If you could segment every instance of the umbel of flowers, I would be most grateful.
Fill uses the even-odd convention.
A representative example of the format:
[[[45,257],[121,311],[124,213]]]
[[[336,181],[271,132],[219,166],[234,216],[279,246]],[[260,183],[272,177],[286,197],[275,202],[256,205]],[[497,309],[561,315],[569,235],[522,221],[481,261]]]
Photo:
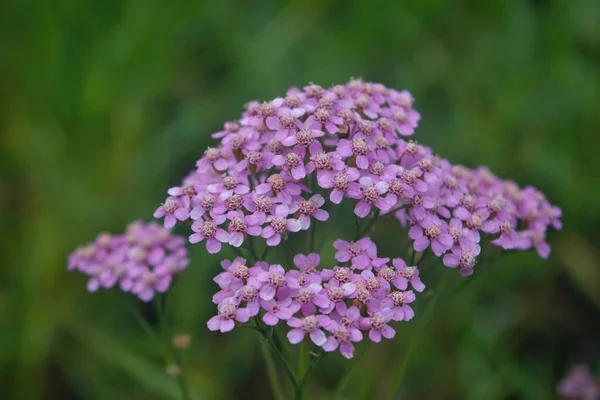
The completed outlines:
[[[453,163],[434,153],[431,148],[410,139],[421,120],[410,93],[353,78],[346,84],[325,88],[315,84],[289,89],[285,95],[266,102],[250,101],[238,120],[225,123],[223,129],[211,136],[219,142],[208,148],[179,186],[168,189],[168,196],[154,214],[170,230],[178,223],[191,227],[189,243],[203,243],[209,253],[219,253],[225,243],[240,254],[243,245],[249,255],[221,262],[224,270],[214,278],[220,289],[213,298],[218,314],[207,322],[210,330],[226,332],[254,317],[260,331],[279,324],[288,326],[287,338],[292,344],[308,339],[325,351],[338,350],[349,359],[353,354],[353,344],[367,335],[374,342],[395,336],[391,323],[411,320],[415,293],[424,290],[417,268],[400,259],[379,258],[368,229],[382,216],[394,218],[409,238],[413,254],[430,252],[449,268],[457,268],[464,277],[474,273],[484,240],[504,250],[536,250],[543,259],[549,257],[550,247],[545,240],[549,227],[561,229],[561,210],[548,202],[543,194],[532,186],[520,187],[514,182],[496,177],[486,166],[473,169]],[[90,276],[89,290],[118,285],[147,301],[157,292],[166,291],[172,276],[188,263],[180,241],[154,225],[138,224],[123,236],[101,235],[94,244],[74,252],[69,264]],[[343,201],[352,203],[356,219],[365,221],[355,241],[335,240],[337,265],[321,266],[318,253],[294,256],[294,266],[273,264],[257,256],[252,244],[261,238],[267,247],[277,246],[301,230],[312,230],[330,217],[329,212]],[[145,238],[130,240],[132,229]]]
[[[101,288],[109,289],[118,284],[121,290],[135,294],[144,301],[152,300],[156,292],[167,292],[173,278],[186,268],[189,262],[184,238],[174,235],[170,231],[155,223],[144,223],[139,220],[130,224],[123,235],[113,235],[106,233],[99,234],[94,242],[79,248],[68,257],[68,268],[77,270],[89,276],[87,287],[90,292],[94,292]]]
[[[380,342],[382,337],[390,339],[395,336],[395,331],[388,323],[408,321],[415,315],[410,305],[415,299],[415,291],[422,292],[425,287],[419,278],[417,267],[409,266],[401,259],[378,258],[376,246],[369,237],[351,243],[340,239],[335,242],[337,265],[332,268],[320,268],[320,256],[314,253],[306,255],[299,254],[294,257],[295,268],[286,270],[280,265],[269,265],[265,262],[257,262],[251,267],[244,258],[222,261],[224,271],[214,278],[221,290],[214,295],[213,302],[217,304],[218,314],[208,321],[208,329],[215,331],[227,332],[233,329],[235,321],[243,323],[262,312],[261,318],[266,326],[274,326],[280,323],[290,326],[287,337],[292,344],[297,344],[307,337],[317,346],[328,352],[338,349],[346,358],[352,358],[354,351],[353,342],[362,341],[364,331],[372,342]]]
[[[219,253],[224,242],[239,248],[250,236],[262,236],[268,246],[276,246],[291,233],[308,229],[314,223],[327,220],[330,214],[323,209],[326,202],[336,205],[346,199],[355,203],[354,212],[359,219],[391,213],[407,230],[416,252],[430,248],[449,267],[458,267],[463,275],[470,275],[477,261],[483,236],[504,249],[526,250],[534,247],[542,258],[548,257],[550,248],[545,239],[548,227],[561,228],[561,210],[549,203],[541,192],[530,186],[521,189],[515,182],[501,179],[484,167],[473,169],[454,164],[433,153],[431,148],[405,139],[413,134],[420,118],[409,92],[390,89],[380,84],[352,80],[345,85],[337,85],[327,89],[311,84],[301,89],[291,88],[286,95],[267,102],[250,101],[240,119],[225,124],[223,130],[212,135],[221,142],[216,146],[208,148],[181,185],[168,190],[169,196],[153,215],[164,220],[165,228],[171,228],[179,221],[192,220],[190,243],[205,242],[209,253]]]

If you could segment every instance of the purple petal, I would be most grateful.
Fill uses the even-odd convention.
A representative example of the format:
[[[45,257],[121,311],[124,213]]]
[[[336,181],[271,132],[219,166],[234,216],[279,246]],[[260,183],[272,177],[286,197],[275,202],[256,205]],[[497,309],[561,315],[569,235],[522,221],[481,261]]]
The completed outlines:
[[[235,324],[233,320],[229,319],[225,319],[227,320],[222,320],[220,324],[220,329],[221,333],[225,333],[230,331],[234,329]]]
[[[369,332],[369,337],[373,342],[378,343],[381,341],[381,334],[379,331],[372,329]]]
[[[325,334],[322,330],[318,329],[310,333],[310,337],[314,344],[318,346],[322,346],[326,341],[326,336]]]
[[[206,244],[207,250],[210,254],[214,254],[218,253],[221,249],[222,246],[220,241],[214,238],[211,238],[207,240]]]
[[[304,338],[305,334],[303,330],[299,329],[295,328],[297,329],[293,329],[288,332],[287,337],[290,343],[292,344],[296,344],[301,342]]]
[[[414,250],[417,251],[423,251],[428,248],[430,243],[429,239],[425,236],[423,236],[414,241]]]
[[[277,318],[277,316],[271,312],[268,312],[264,314],[263,319],[266,325],[273,326],[274,326],[279,322],[279,318]]]
[[[453,268],[457,267],[459,263],[459,259],[456,255],[452,254],[446,254],[443,259],[443,264],[448,267]]]

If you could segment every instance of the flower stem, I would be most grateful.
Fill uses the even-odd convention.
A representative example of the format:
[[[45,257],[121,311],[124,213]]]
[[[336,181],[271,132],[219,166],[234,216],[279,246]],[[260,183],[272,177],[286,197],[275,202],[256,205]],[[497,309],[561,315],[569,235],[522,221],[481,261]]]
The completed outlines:
[[[316,234],[315,236],[316,223],[316,219],[314,222],[313,220],[309,231],[308,248],[308,253],[312,253],[314,251],[315,245],[315,240]]]
[[[189,400],[189,394],[184,375],[183,360],[183,356],[174,356],[170,340],[171,333],[168,328],[168,301],[169,297],[165,294],[162,296],[157,296],[154,301],[159,322],[161,340],[165,349],[166,355],[165,360],[167,364],[174,359],[179,365],[180,371],[178,375],[178,381],[181,393],[182,400]]]
[[[260,260],[259,259],[256,251],[254,247],[254,239],[251,235],[250,238],[247,248],[248,247],[250,254],[253,258],[254,260],[252,261],[256,262]]]
[[[372,218],[367,222],[363,228],[357,231],[357,235],[355,239],[356,240],[357,240],[364,236],[372,227],[375,223],[378,218],[380,210],[376,210]]]
[[[413,249],[415,248],[411,248],[409,244],[409,249],[407,250],[411,252],[411,260],[409,265],[412,266],[416,265],[415,264],[416,252],[417,254],[416,250]]]
[[[368,341],[362,352],[353,360],[353,364],[347,369],[343,376],[340,380],[335,390],[332,400],[336,400],[341,397],[342,392],[348,383],[358,365],[362,358],[367,352],[369,342]]]
[[[398,397],[396,395],[400,388],[406,371],[408,367],[411,356],[423,329],[425,328],[433,313],[435,304],[437,300],[444,291],[446,284],[448,274],[445,274],[437,290],[427,305],[425,310],[416,328],[416,332],[412,332],[406,353],[404,355],[398,368],[394,368],[391,370],[397,370],[398,372],[390,389],[388,392],[386,399],[392,400]],[[397,365],[398,363],[394,361],[393,365]]]
[[[178,376],[178,380],[181,393],[181,396],[182,400],[188,400],[190,399],[189,392],[185,378],[184,371],[184,358],[182,353],[178,358],[178,363],[180,367],[180,372]]]
[[[303,376],[295,388],[295,400],[302,400],[305,386],[307,383],[310,376],[312,372],[316,366],[326,353],[322,351],[316,353],[311,353],[313,357],[305,371]]]
[[[284,397],[283,391],[280,385],[275,363],[274,364],[273,356],[270,351],[269,347],[265,340],[261,340],[261,348],[263,356],[265,360],[266,367],[268,376],[273,393],[276,400],[285,400],[285,395]]]
[[[304,371],[306,370],[308,363],[308,354],[306,342],[303,341],[300,345],[298,364],[296,372],[299,375]]]
[[[284,371],[290,380],[294,388],[296,389],[298,382],[296,377],[289,363],[281,351],[278,347],[273,339],[272,335],[263,327],[258,317],[255,317],[254,320],[257,330],[261,334],[271,350],[271,351],[275,357],[281,365]]]
[[[272,247],[267,245],[263,251],[259,259],[260,260],[264,261],[269,252],[271,248]]]

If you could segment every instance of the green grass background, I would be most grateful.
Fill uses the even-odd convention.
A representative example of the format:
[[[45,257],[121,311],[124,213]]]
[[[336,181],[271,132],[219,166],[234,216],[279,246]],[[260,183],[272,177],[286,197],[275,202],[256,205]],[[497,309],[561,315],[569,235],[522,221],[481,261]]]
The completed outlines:
[[[552,235],[553,254],[545,263],[534,254],[512,254],[486,270],[460,293],[444,292],[430,318],[399,326],[397,339],[371,348],[354,368],[342,399],[383,399],[398,382],[399,371],[411,345],[412,355],[398,395],[405,399],[552,399],[558,379],[572,363],[582,362],[597,367],[600,362],[600,153],[600,2],[595,0],[463,1],[321,1],[82,0],[5,0],[0,7],[0,372],[1,399],[178,399],[176,384],[166,374],[157,349],[129,315],[130,304],[139,305],[133,297],[110,292],[86,294],[84,276],[66,271],[65,258],[73,248],[92,239],[100,229],[119,233],[131,219],[149,219],[170,186],[176,185],[211,141],[209,134],[238,116],[246,100],[272,98],[293,85],[343,83],[353,75],[412,92],[423,118],[415,137],[449,159],[472,166],[484,164],[503,177],[536,185],[564,210],[564,231]],[[189,332],[195,337],[187,357],[186,373],[196,399],[272,398],[257,340],[252,331],[239,330],[225,336],[208,332],[204,324],[215,310],[210,301],[218,257],[208,256],[202,246],[193,246],[193,263],[171,293],[175,330]],[[330,398],[342,374],[352,364],[332,355],[318,367],[310,398]],[[383,252],[393,257],[403,234],[392,224],[381,224],[375,236]],[[330,223],[322,240],[330,242],[341,230]],[[436,269],[457,285],[453,271]],[[152,307],[141,307],[152,323]]]

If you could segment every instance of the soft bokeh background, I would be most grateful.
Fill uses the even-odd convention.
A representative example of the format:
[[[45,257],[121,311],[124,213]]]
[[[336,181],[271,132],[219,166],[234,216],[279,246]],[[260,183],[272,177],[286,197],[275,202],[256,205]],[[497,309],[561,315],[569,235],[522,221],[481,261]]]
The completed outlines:
[[[598,126],[600,122],[600,4],[597,0],[463,1],[374,2],[358,1],[143,1],[7,0],[0,7],[0,255],[0,398],[18,399],[178,399],[178,393],[154,345],[132,319],[128,308],[138,300],[115,292],[85,293],[85,277],[65,270],[65,257],[75,246],[92,240],[100,229],[119,233],[131,219],[149,218],[169,187],[177,184],[210,142],[209,134],[239,114],[246,100],[272,98],[293,85],[344,83],[351,75],[413,91],[423,118],[415,139],[430,145],[446,158],[472,166],[486,164],[500,175],[536,185],[564,210],[565,231],[550,236],[554,251],[546,263],[533,254],[513,254],[489,268],[458,294],[445,292],[429,319],[401,325],[397,339],[371,348],[355,367],[341,398],[378,399],[393,391],[409,344],[414,350],[398,395],[406,399],[554,399],[555,384],[571,364],[581,362],[597,367],[600,361],[600,177]],[[173,290],[174,327],[194,336],[185,369],[196,399],[272,398],[256,337],[248,330],[222,336],[208,332],[204,324],[214,311],[210,302],[217,257],[208,257],[202,245],[192,249],[193,263]],[[311,389],[314,398],[330,398],[344,370],[353,364],[336,355],[322,361]],[[399,233],[391,224],[378,227],[377,240],[389,256],[396,250]],[[336,236],[335,227],[329,223],[326,241]],[[154,322],[151,307],[140,308]]]

